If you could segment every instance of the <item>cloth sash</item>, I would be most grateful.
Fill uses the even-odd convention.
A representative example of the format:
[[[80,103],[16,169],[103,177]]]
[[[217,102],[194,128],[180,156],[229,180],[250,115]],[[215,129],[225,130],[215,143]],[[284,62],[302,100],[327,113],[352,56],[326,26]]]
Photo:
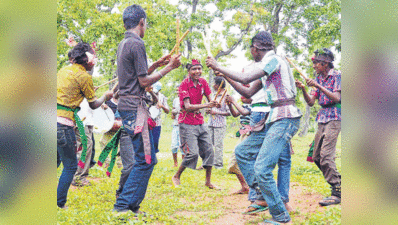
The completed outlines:
[[[272,104],[271,103],[271,108],[279,107],[289,105],[293,105],[295,104],[295,100],[293,97],[292,99],[288,99],[280,100],[277,101]]]
[[[313,155],[314,146],[315,144],[315,140],[313,140],[313,141],[309,146],[310,148],[308,153],[307,160],[309,162],[314,162],[312,157]]]
[[[123,128],[122,126],[115,134],[110,141],[105,147],[101,153],[99,157],[98,165],[102,167],[103,164],[110,152],[112,151],[111,160],[106,173],[109,178],[111,174],[116,161],[117,151],[120,140],[121,135],[121,131]]]
[[[263,103],[259,102],[261,103],[256,103],[251,105],[252,108],[257,107],[263,107],[270,106],[266,103]]]
[[[77,113],[80,109],[80,107],[78,107],[75,109],[70,108],[59,104],[57,104],[57,109],[68,111],[70,111],[74,113],[74,118],[76,122],[77,127],[80,135],[80,139],[83,147],[83,150],[81,156],[79,160],[78,165],[80,168],[84,169],[86,159],[87,149],[87,138],[85,132],[83,123]]]
[[[140,100],[139,104],[137,108],[137,116],[134,133],[135,134],[141,133],[142,135],[144,148],[145,158],[147,164],[151,164],[152,159],[151,158],[151,147],[149,133],[149,129],[151,129],[156,126],[155,120],[154,122],[150,116],[150,115],[146,102],[150,101],[149,99],[143,96],[139,96],[129,95],[129,97],[131,97],[136,98]]]

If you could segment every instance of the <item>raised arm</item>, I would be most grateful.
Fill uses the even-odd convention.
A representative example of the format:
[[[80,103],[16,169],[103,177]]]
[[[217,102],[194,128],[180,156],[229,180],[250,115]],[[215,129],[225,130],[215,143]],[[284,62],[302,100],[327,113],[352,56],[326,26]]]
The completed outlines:
[[[248,84],[260,78],[265,76],[266,74],[263,69],[257,68],[253,70],[249,73],[245,73],[233,71],[226,68],[218,64],[216,60],[212,57],[208,56],[206,60],[206,64],[210,69],[211,67],[214,71],[218,71],[223,74],[224,74],[225,77],[228,77],[233,80],[239,82],[243,84]]]
[[[159,80],[168,73],[174,69],[178,68],[181,64],[180,59],[181,54],[177,54],[179,55],[173,55],[170,60],[169,62],[164,68],[157,72],[151,75],[149,75],[149,68],[148,70],[148,74],[144,76],[139,76],[138,79],[141,86],[141,87],[145,87],[144,88],[153,84]]]
[[[239,112],[240,114],[245,116],[250,114],[250,111],[249,110],[244,108],[233,99],[234,100],[230,102],[236,107],[236,108]]]
[[[230,98],[234,98],[231,96],[227,95],[226,98],[226,103],[228,107],[229,108],[231,113],[233,117],[239,117],[237,116],[241,115],[234,107],[230,99]]]
[[[106,91],[100,98],[95,100],[96,101],[89,102],[89,105],[91,109],[96,109],[101,106],[104,102],[110,100],[113,96],[113,92],[111,91]]]
[[[297,80],[296,79],[295,85],[296,83],[296,87],[302,90],[304,98],[308,105],[312,107],[314,105],[316,98],[316,96],[315,95],[311,95],[306,91],[305,86],[304,84]]]
[[[259,80],[254,81],[249,87],[242,85],[242,84],[232,80],[231,78],[224,76],[224,77],[238,93],[246,98],[250,98],[258,92],[263,86],[261,81]]]
[[[166,55],[162,57],[157,61],[151,65],[148,69],[148,75],[152,74],[152,72],[156,70],[158,68],[168,64],[170,61],[171,56],[170,55]]]
[[[317,88],[321,91],[331,100],[335,103],[339,103],[341,100],[341,95],[340,91],[333,92],[329,91],[329,90],[318,83],[315,80],[309,79],[306,80],[308,86],[313,86]]]
[[[184,107],[186,111],[191,112],[199,110],[205,108],[210,108],[215,107],[219,104],[215,101],[211,101],[207,103],[201,104],[191,104],[189,98],[185,98],[183,101],[184,103]]]

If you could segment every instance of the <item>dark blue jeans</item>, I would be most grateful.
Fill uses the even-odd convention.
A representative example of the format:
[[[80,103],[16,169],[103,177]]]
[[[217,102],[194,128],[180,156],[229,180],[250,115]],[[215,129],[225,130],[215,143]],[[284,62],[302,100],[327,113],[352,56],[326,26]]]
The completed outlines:
[[[161,131],[161,126],[157,126],[153,128],[152,132],[153,136],[154,146],[156,150],[156,153],[160,152],[159,151],[159,147],[158,149],[159,143],[159,142]]]
[[[62,161],[64,167],[61,175],[59,179],[57,190],[57,204],[59,207],[63,207],[67,200],[67,194],[75,173],[77,169],[76,146],[76,139],[74,129],[73,127],[68,126],[57,123],[57,169]]]
[[[130,210],[136,212],[140,207],[140,205],[143,200],[145,196],[149,180],[152,173],[154,167],[157,163],[156,155],[155,150],[153,143],[152,131],[149,132],[151,147],[151,154],[152,160],[151,164],[146,164],[143,142],[142,133],[134,134],[134,132],[136,121],[137,113],[136,109],[131,111],[119,111],[122,118],[124,128],[131,138],[135,155],[134,156],[135,162],[128,178],[126,182],[123,187],[123,190],[119,197],[114,205],[114,210],[120,212],[124,212]]]
[[[298,129],[300,120],[299,118],[285,118],[271,123],[266,124],[263,130],[259,132],[254,132],[237,147],[236,152],[236,158],[239,166],[249,186],[254,187],[258,186],[269,207],[269,211],[275,221],[284,223],[290,221],[290,217],[283,203],[283,196],[288,196],[290,177],[291,160],[289,143],[291,139],[296,133]],[[278,177],[278,186],[276,183],[272,172],[277,164],[279,166]],[[288,202],[287,198],[284,202]]]

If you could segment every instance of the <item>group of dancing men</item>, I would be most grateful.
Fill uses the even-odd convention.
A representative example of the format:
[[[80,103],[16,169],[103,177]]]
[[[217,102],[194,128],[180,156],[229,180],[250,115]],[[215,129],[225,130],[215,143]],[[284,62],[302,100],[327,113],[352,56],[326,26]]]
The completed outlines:
[[[239,72],[220,65],[212,56],[206,58],[206,66],[213,70],[216,76],[214,90],[226,87],[223,79],[231,85],[242,97],[243,106],[227,94],[223,102],[219,101],[221,94],[212,98],[210,85],[202,76],[203,65],[196,59],[186,66],[188,74],[178,87],[178,100],[173,102],[179,103],[178,111],[172,112],[176,119],[174,126],[179,128],[180,144],[184,157],[176,173],[172,178],[172,183],[177,186],[181,184],[181,175],[187,167],[195,170],[200,155],[202,162],[202,166],[206,173],[205,186],[211,189],[217,188],[211,181],[212,167],[222,166],[222,157],[220,162],[211,142],[220,132],[216,131],[224,121],[217,121],[214,115],[226,116],[230,112],[235,116],[250,117],[245,121],[241,121],[247,131],[241,134],[250,134],[236,147],[234,157],[236,166],[230,166],[230,171],[236,174],[242,185],[242,192],[249,190],[249,198],[252,202],[247,213],[269,209],[272,219],[263,221],[267,224],[290,223],[289,189],[291,162],[291,140],[298,130],[302,114],[295,103],[297,92],[296,87],[302,90],[307,105],[314,106],[316,98],[321,107],[316,119],[318,124],[313,155],[313,159],[332,189],[331,196],[318,202],[323,206],[341,203],[341,178],[334,161],[337,140],[341,127],[341,73],[333,68],[334,57],[332,52],[326,48],[316,51],[312,60],[314,69],[317,75],[315,80],[306,79],[306,85],[314,89],[309,94],[304,84],[294,78],[288,62],[283,58],[276,54],[272,35],[265,31],[259,31],[251,40],[250,50],[254,60],[251,64]],[[130,142],[129,148],[134,157],[134,163],[121,188],[112,211],[117,215],[131,212],[135,215],[142,213],[139,209],[147,190],[149,180],[157,161],[156,154],[158,147],[154,145],[153,122],[149,114],[147,92],[149,87],[159,81],[171,71],[181,66],[180,54],[166,55],[148,67],[146,51],[143,39],[147,28],[146,13],[142,7],[134,4],[126,8],[123,13],[123,20],[126,31],[124,39],[120,42],[117,52],[118,100],[117,107],[118,115],[122,120],[124,135]],[[107,91],[99,99],[95,95],[92,77],[88,72],[92,70],[97,60],[94,49],[88,43],[80,42],[67,54],[72,64],[61,69],[57,75],[57,136],[58,166],[63,163],[64,168],[58,182],[57,193],[57,206],[66,209],[67,194],[78,166],[76,147],[75,127],[79,127],[80,134],[84,133],[82,123],[77,115],[81,102],[86,98],[90,108],[95,109],[114,97],[115,91]],[[211,116],[213,126],[205,126],[201,109],[206,109]],[[276,183],[272,172],[278,164],[278,174]],[[90,156],[82,155],[86,164]],[[87,137],[81,136],[82,142],[87,142]],[[208,100],[203,103],[203,96]]]

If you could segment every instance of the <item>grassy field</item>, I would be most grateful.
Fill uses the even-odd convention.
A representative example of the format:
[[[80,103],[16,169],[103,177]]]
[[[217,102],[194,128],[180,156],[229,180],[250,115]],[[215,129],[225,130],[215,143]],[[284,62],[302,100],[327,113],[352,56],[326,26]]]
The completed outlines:
[[[224,142],[225,146],[224,157],[224,168],[213,170],[212,182],[224,190],[219,191],[211,190],[204,188],[205,172],[188,170],[182,175],[182,184],[180,188],[173,188],[170,177],[178,170],[174,167],[170,150],[171,138],[171,131],[170,120],[166,119],[165,123],[162,127],[162,132],[160,142],[160,152],[158,156],[159,162],[155,168],[149,183],[147,194],[141,206],[142,210],[154,217],[146,219],[147,224],[257,224],[270,216],[268,212],[253,216],[241,217],[239,212],[240,208],[235,207],[239,203],[248,207],[247,196],[242,196],[238,202],[230,202],[230,193],[238,188],[239,184],[235,176],[227,173],[226,168],[230,156],[239,140],[233,136],[237,129],[230,128]],[[292,142],[295,153],[292,158],[291,182],[301,190],[299,195],[300,199],[290,199],[296,204],[301,206],[291,213],[293,224],[341,224],[341,205],[318,209],[317,203],[320,199],[308,201],[305,197],[317,195],[321,197],[330,195],[330,189],[316,165],[306,161],[309,145],[313,141],[314,133],[310,133],[304,137],[295,136]],[[58,209],[58,224],[121,224],[124,223],[111,213],[115,201],[115,192],[118,186],[121,168],[115,166],[111,178],[106,177],[106,169],[96,166],[90,170],[91,187],[73,188],[69,191],[67,204],[70,209],[66,210]],[[341,142],[339,138],[336,162],[338,169],[341,173]],[[97,160],[100,153],[99,144],[100,135],[95,135],[96,143],[96,156]],[[240,216],[240,221],[232,222],[226,222],[229,215],[234,216]],[[129,221],[126,224],[144,224],[142,219]],[[58,179],[62,170],[61,165],[57,172]],[[309,210],[311,204],[316,207],[316,211]],[[234,215],[230,212],[235,208]],[[182,160],[179,154],[179,162]]]

